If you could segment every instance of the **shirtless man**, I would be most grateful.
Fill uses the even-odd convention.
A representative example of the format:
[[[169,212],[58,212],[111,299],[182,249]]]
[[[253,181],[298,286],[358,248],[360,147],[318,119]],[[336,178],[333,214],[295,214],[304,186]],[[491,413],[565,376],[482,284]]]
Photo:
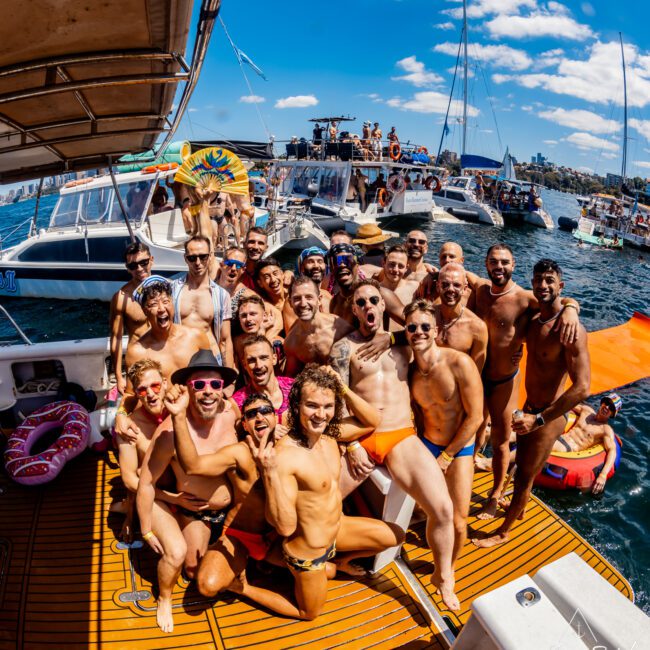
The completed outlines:
[[[229,295],[231,300],[231,312],[233,317],[236,316],[241,298],[253,292],[241,282],[241,278],[244,272],[247,260],[246,251],[236,247],[228,247],[224,253],[220,268],[218,283]]]
[[[419,283],[426,277],[428,272],[427,267],[424,261],[424,257],[428,250],[428,242],[426,234],[422,231],[418,230],[412,230],[407,235],[405,241],[405,245],[408,257],[408,268],[405,277]]]
[[[392,291],[403,304],[407,304],[411,302],[414,293],[417,289],[419,284],[416,280],[409,280],[406,276],[408,269],[408,256],[407,249],[403,246],[398,244],[389,248],[383,263],[383,278],[380,282],[380,286],[384,287]],[[389,331],[394,331],[399,328],[398,324],[391,320],[388,324]]]
[[[295,315],[288,301],[288,292],[284,284],[284,274],[278,261],[270,257],[258,262],[255,273],[256,281],[262,292],[262,296],[267,306],[267,313],[272,314],[274,325],[269,328],[273,335],[278,335],[282,332],[288,333],[296,319]]]
[[[290,400],[289,433],[274,444],[268,444],[270,432],[266,432],[260,440],[249,436],[247,441],[262,477],[266,493],[266,517],[284,539],[282,545],[284,560],[295,580],[294,601],[272,591],[251,585],[242,573],[237,592],[282,615],[313,621],[321,612],[327,599],[327,563],[336,553],[343,554],[345,563],[352,557],[371,555],[401,542],[404,532],[396,526],[375,519],[342,516],[342,502],[339,488],[340,454],[336,440],[339,436],[343,401],[338,380],[328,373],[316,368],[309,368],[299,375],[292,388]]]
[[[282,338],[278,336],[273,336],[269,329],[269,325],[273,323],[270,319],[266,311],[266,305],[260,296],[252,292],[240,299],[238,314],[239,325],[242,332],[235,337],[234,344],[235,357],[239,368],[243,369],[244,364],[243,355],[243,343],[249,336],[256,335],[265,335],[274,345],[282,344]]]
[[[139,471],[156,429],[166,416],[164,401],[167,380],[162,376],[160,363],[146,358],[138,361],[129,368],[128,377],[138,399],[138,405],[131,415],[140,432],[134,442],[128,442],[120,437],[117,438],[119,463],[122,480],[128,492],[127,497],[119,510],[113,508],[112,511],[125,511],[126,517],[120,535],[121,539],[127,543],[132,541],[132,529],[133,511],[139,478]]]
[[[440,269],[437,283],[440,303],[434,307],[437,330],[436,344],[442,347],[451,348],[467,354],[473,359],[479,371],[483,370],[487,354],[488,332],[486,324],[462,303],[467,287],[466,271],[460,263],[448,263]]]
[[[606,451],[606,458],[601,470],[592,487],[592,494],[600,494],[604,490],[608,475],[616,460],[617,450],[614,432],[608,421],[610,417],[616,417],[623,402],[617,393],[611,393],[601,398],[600,406],[597,412],[585,403],[572,408],[577,417],[573,426],[565,433],[561,434],[554,444],[552,451],[573,452],[582,451],[600,443]]]
[[[285,373],[294,378],[307,363],[315,362],[321,365],[327,363],[334,342],[353,330],[352,325],[346,320],[334,314],[324,313],[320,310],[321,300],[317,286],[308,276],[300,276],[294,280],[290,290],[289,300],[297,319],[295,324],[286,336],[284,343],[284,351],[287,359]]]
[[[273,344],[264,336],[259,334],[250,336],[243,341],[242,348],[242,367],[248,378],[248,384],[233,394],[233,400],[241,408],[245,400],[252,394],[263,394],[270,400],[278,416],[280,416],[287,410],[289,394],[295,375],[287,376],[275,376],[274,367],[278,362]]]
[[[157,622],[162,632],[171,632],[173,628],[172,607],[172,592],[183,566],[189,579],[195,578],[201,558],[210,544],[215,542],[221,535],[227,509],[231,500],[230,489],[226,476],[208,478],[189,476],[184,472],[175,455],[174,436],[171,417],[161,424],[142,466],[137,495],[137,504],[143,538],[161,558],[158,564],[159,596],[157,607]],[[235,424],[239,417],[239,411],[233,403],[224,399],[223,388],[234,381],[236,374],[234,370],[222,366],[207,348],[196,353],[185,367],[175,372],[171,378],[172,382],[188,386],[189,406],[185,421],[199,454],[216,453],[221,447],[236,443]],[[155,498],[155,485],[167,466],[171,466],[176,478],[178,498],[173,508]]]
[[[557,263],[548,259],[542,259],[533,268],[533,293],[539,304],[539,312],[532,320],[527,328],[526,343],[528,352],[526,370],[526,400],[521,417],[512,416],[512,428],[517,433],[516,470],[514,480],[514,492],[503,523],[493,535],[472,540],[479,547],[490,547],[507,541],[510,530],[518,518],[524,513],[536,475],[540,472],[556,441],[562,433],[566,422],[563,415],[588,397],[590,385],[590,360],[587,345],[587,336],[583,326],[579,324],[576,338],[564,343],[555,325],[564,308],[560,296],[564,286],[561,269]],[[571,385],[565,390],[567,374],[571,380]]]
[[[381,142],[382,138],[382,131],[380,127],[378,122],[374,122],[374,127],[371,132],[372,144],[372,151],[375,159],[381,162],[383,160],[382,151],[382,146]]]
[[[151,269],[154,260],[147,245],[138,241],[132,243],[126,248],[124,256],[127,270],[131,276],[131,280],[117,291],[112,298],[110,306],[109,319],[111,332],[110,339],[111,357],[115,374],[117,389],[123,395],[127,384],[122,373],[122,337],[126,333],[130,340],[136,339],[148,329],[148,323],[140,305],[133,299],[133,292],[145,279],[151,275]]]
[[[320,295],[321,299],[320,308],[322,312],[329,312],[329,308],[332,296],[326,289],[321,288],[326,276],[327,267],[326,260],[327,252],[317,247],[310,247],[302,251],[298,259],[298,271],[300,275],[304,275],[312,279],[320,287]]]
[[[474,464],[473,460],[475,435],[483,420],[483,393],[480,373],[467,354],[448,348],[438,348],[435,340],[437,330],[433,305],[426,300],[418,299],[405,307],[406,335],[414,355],[410,376],[412,405],[418,430],[422,435],[422,441],[437,460],[443,473],[453,504],[455,537],[452,562],[454,566],[467,537],[467,522],[472,492]]]
[[[519,390],[519,362],[521,358],[521,351],[529,323],[539,308],[539,304],[533,293],[518,286],[512,279],[515,263],[512,251],[505,243],[491,246],[486,256],[486,269],[491,282],[481,281],[475,292],[475,313],[484,320],[488,328],[488,348],[486,364],[483,370],[483,381],[486,404],[491,420],[491,441],[493,452],[493,464],[494,484],[487,502],[478,517],[484,519],[494,518],[501,498],[508,467],[512,414],[516,407]],[[559,328],[562,343],[574,344],[579,325],[577,314],[577,303],[562,298],[563,310],[553,324],[553,330]]]
[[[268,248],[268,237],[265,230],[260,227],[254,226],[249,229],[244,241],[244,247],[247,253],[247,258],[245,270],[241,280],[245,286],[254,291],[259,291],[255,278],[255,271],[257,263],[261,260]]]
[[[209,241],[206,237],[195,236],[185,242],[185,260],[188,266],[188,274],[172,282],[172,297],[174,305],[174,322],[205,332],[208,338],[212,352],[229,367],[234,366],[230,324],[232,314],[230,296],[225,290],[210,279],[209,268],[209,260],[212,255]]]
[[[454,576],[452,566],[452,557],[454,542],[453,507],[440,467],[416,434],[411,417],[408,372],[411,352],[408,347],[396,345],[381,354],[377,360],[361,361],[358,355],[359,347],[383,332],[383,314],[385,307],[377,281],[364,279],[358,283],[353,294],[353,312],[359,323],[359,329],[334,344],[331,354],[331,364],[339,373],[344,383],[382,413],[382,420],[375,432],[360,438],[359,442],[377,464],[385,464],[393,478],[402,489],[413,497],[427,515],[427,540],[434,554],[435,571],[431,577],[432,583],[439,591],[447,607],[456,611],[461,607],[454,591]]]

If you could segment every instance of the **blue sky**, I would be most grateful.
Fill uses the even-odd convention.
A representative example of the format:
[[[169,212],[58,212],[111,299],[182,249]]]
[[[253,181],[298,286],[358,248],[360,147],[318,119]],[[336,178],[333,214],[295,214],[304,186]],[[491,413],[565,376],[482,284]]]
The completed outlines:
[[[234,42],[266,73],[267,82],[245,67],[253,92],[251,97],[236,59],[220,25],[216,26],[203,72],[178,133],[180,137],[266,140],[266,132],[255,109],[278,142],[293,135],[309,137],[311,126],[306,119],[329,114],[349,114],[357,119],[350,130],[360,133],[363,120],[379,121],[385,132],[394,124],[402,141],[412,140],[436,151],[449,94],[460,33],[462,3],[456,0],[361,0],[324,4],[297,1],[240,3],[224,0],[221,15]],[[540,151],[554,162],[601,173],[620,171],[623,110],[623,90],[618,31],[623,33],[627,66],[629,112],[628,175],[650,176],[650,52],[647,39],[650,4],[642,0],[612,1],[468,0],[470,57],[468,152],[501,158],[506,146],[521,161]],[[458,83],[445,148],[460,151],[460,125],[455,117],[461,97]]]

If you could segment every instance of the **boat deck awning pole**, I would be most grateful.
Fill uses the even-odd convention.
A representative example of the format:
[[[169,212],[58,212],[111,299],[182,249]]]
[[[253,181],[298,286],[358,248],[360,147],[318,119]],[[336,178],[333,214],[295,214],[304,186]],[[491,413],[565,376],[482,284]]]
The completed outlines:
[[[116,196],[130,236],[131,242],[135,242],[136,240],[131,224],[129,220],[128,215],[123,202],[114,174],[112,161],[112,157],[109,157],[109,171]]]
[[[44,182],[44,177],[41,177],[40,180],[37,195],[33,218],[31,223],[30,228],[29,234],[32,235],[36,234],[36,227],[39,207],[42,194],[42,190]]]

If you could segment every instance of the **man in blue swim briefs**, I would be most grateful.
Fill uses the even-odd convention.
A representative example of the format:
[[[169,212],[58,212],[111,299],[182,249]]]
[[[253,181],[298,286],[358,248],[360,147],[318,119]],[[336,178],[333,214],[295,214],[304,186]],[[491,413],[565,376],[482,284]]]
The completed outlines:
[[[467,525],[473,482],[473,458],[475,435],[483,420],[483,392],[480,375],[475,363],[469,355],[450,348],[441,348],[436,343],[437,329],[434,304],[422,299],[416,299],[405,308],[406,336],[415,357],[409,372],[412,407],[418,432],[424,444],[434,456],[443,472],[453,504],[454,540],[452,562],[455,563],[467,537]]]

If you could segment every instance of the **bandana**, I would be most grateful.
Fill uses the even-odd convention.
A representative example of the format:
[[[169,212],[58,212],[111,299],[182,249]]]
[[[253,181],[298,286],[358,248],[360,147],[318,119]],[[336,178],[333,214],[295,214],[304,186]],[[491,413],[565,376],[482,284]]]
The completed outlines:
[[[155,283],[160,283],[165,285],[169,293],[171,294],[171,286],[169,282],[165,277],[158,275],[152,275],[144,280],[133,292],[133,299],[142,307],[143,296],[144,290],[149,286]]]
[[[313,246],[303,250],[300,254],[298,260],[300,265],[309,257],[314,256],[318,256],[326,258],[327,252],[319,247]]]

